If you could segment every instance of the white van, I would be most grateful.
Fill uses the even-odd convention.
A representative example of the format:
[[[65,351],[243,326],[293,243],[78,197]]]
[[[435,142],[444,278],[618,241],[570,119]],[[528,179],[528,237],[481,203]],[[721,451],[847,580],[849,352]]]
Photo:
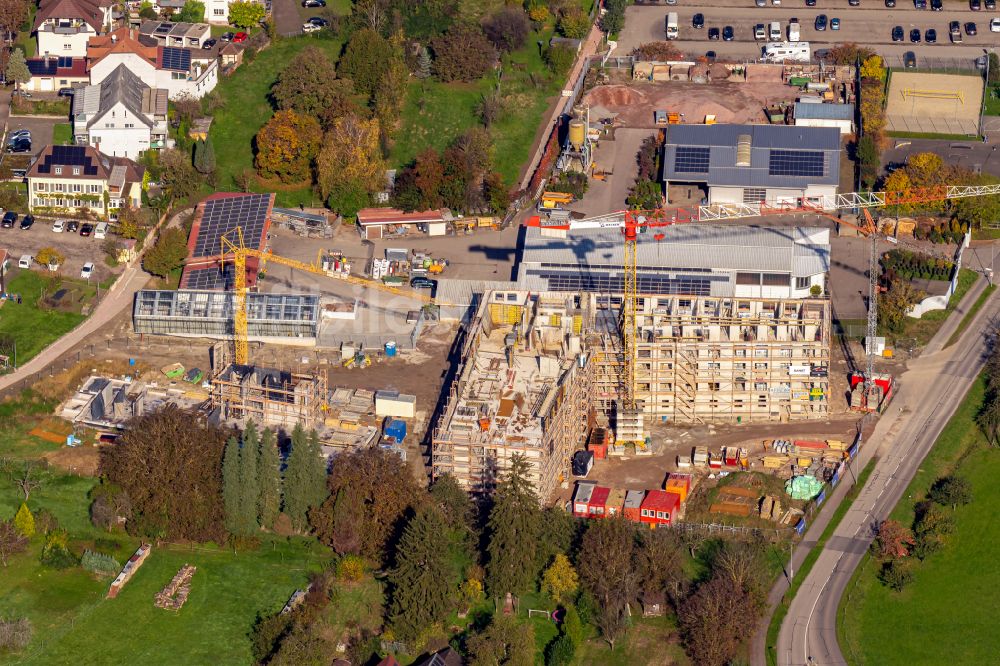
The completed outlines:
[[[25,254],[21,256],[18,263],[18,267],[22,269],[30,269],[34,258],[33,256]]]
[[[765,45],[763,52],[763,59],[767,62],[809,62],[811,58],[810,44],[807,42],[773,42]]]
[[[97,239],[105,239],[108,231],[109,226],[107,222],[101,222],[96,225],[94,233],[94,237]]]
[[[770,23],[769,30],[769,40],[772,42],[778,42],[782,37],[782,32],[780,22],[776,21]]]
[[[673,40],[678,38],[678,12],[668,12],[666,19],[666,38],[669,40]]]
[[[788,24],[788,42],[798,42],[800,38],[800,26],[797,21],[793,21]]]

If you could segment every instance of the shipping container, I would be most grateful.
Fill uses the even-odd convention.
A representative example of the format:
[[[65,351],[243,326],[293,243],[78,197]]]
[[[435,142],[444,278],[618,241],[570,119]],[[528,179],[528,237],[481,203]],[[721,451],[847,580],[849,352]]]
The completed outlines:
[[[623,511],[623,514],[626,519],[636,522],[640,522],[641,515],[640,514],[642,504],[645,498],[646,490],[629,490],[626,494]]]
[[[640,509],[640,522],[646,523],[653,527],[660,525],[670,525],[680,505],[680,499],[677,494],[660,490],[649,490],[645,496]]]
[[[573,500],[573,515],[579,517],[587,517],[589,514],[589,504],[594,491],[597,486],[596,482],[588,481],[579,481],[577,484]]]

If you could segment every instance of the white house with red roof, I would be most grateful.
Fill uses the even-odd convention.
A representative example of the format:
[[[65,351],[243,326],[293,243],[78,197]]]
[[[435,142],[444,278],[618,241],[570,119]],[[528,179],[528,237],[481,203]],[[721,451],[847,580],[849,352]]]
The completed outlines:
[[[37,55],[85,57],[87,50],[87,43],[90,38],[108,32],[113,26],[114,21],[113,14],[114,2],[110,0],[41,0],[35,18],[34,29],[38,44]]]

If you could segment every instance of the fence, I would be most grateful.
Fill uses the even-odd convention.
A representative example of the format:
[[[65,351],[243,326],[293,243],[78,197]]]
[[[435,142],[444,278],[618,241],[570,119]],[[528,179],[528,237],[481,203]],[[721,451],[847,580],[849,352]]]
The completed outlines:
[[[882,55],[886,67],[890,69],[904,69],[925,72],[971,74],[981,70],[976,58],[954,58],[917,56],[914,61],[916,66],[907,67],[904,55]]]

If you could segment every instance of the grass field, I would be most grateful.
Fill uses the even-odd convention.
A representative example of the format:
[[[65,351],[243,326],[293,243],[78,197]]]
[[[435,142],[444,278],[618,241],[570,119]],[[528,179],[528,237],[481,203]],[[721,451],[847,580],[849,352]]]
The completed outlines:
[[[72,124],[66,123],[58,123],[53,126],[53,144],[60,145],[69,145],[73,144]]]
[[[21,294],[22,304],[7,301],[0,310],[0,336],[13,336],[17,346],[17,364],[22,364],[34,356],[52,342],[79,324],[85,318],[81,311],[83,306],[91,301],[96,292],[96,287],[80,280],[67,278],[53,273],[51,277],[39,271],[22,270],[7,282],[7,292]],[[53,294],[62,289],[68,290],[62,300],[66,303],[66,310],[52,310],[41,305],[42,294]]]
[[[894,593],[876,580],[876,565],[869,558],[856,573],[841,604],[838,631],[845,656],[852,664],[994,664],[1000,649],[1000,635],[994,629],[1000,605],[992,591],[1000,584],[1000,569],[996,565],[996,543],[1000,536],[996,515],[1000,510],[1000,486],[995,482],[1000,472],[1000,451],[989,448],[973,420],[984,397],[985,383],[982,377],[975,382],[891,515],[907,526],[913,521],[913,506],[937,478],[955,472],[969,480],[973,490],[974,502],[955,511],[955,530],[944,549],[916,565],[914,581],[901,593]]]
[[[976,316],[988,299],[996,289],[996,284],[991,284],[986,287],[960,322],[958,327],[946,343],[945,347],[950,346],[958,341],[965,330]]]

